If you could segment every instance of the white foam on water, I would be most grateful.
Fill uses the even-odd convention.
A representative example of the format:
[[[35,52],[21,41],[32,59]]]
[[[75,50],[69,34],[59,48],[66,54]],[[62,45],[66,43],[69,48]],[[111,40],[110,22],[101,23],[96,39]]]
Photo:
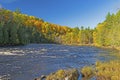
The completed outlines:
[[[10,52],[17,53],[24,53],[24,51],[22,50],[14,50]]]
[[[44,54],[46,52],[44,51],[43,51],[39,50],[41,51],[35,50],[31,51],[26,51],[25,53],[29,54],[33,53],[38,54]]]
[[[5,52],[0,52],[0,55],[12,55],[21,56],[25,54],[18,54],[8,51],[3,51]]]
[[[59,51],[68,52],[70,50],[64,49],[63,50],[59,50]]]
[[[42,51],[44,52],[48,50],[44,48],[39,51]]]
[[[0,75],[0,80],[10,80],[10,74],[6,74],[8,75]]]

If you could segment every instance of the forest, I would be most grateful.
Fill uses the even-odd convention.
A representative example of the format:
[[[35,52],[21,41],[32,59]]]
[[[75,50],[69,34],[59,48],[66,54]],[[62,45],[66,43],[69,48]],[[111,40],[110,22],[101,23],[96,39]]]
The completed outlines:
[[[76,45],[87,45],[104,46],[119,47],[120,45],[120,11],[119,11],[115,14],[108,13],[106,16],[106,18],[103,22],[98,24],[94,29],[92,29],[89,27],[85,28],[84,26],[71,28],[67,26],[63,26],[47,22],[40,18],[35,17],[24,14],[21,13],[20,10],[12,11],[4,9],[0,9],[0,46],[13,45],[23,45],[31,43],[55,43],[59,44]]]

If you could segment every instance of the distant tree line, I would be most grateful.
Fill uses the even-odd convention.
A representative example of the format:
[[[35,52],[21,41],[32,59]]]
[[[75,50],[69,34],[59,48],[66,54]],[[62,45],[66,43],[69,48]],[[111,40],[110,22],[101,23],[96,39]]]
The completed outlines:
[[[93,42],[93,31],[95,30],[88,28],[90,27],[86,28],[84,28],[83,26],[80,28],[76,27],[71,29],[73,30],[70,32],[68,32],[64,35],[63,35],[61,39],[63,44],[71,44],[75,45],[80,44],[78,45],[92,44]]]
[[[94,29],[93,36],[93,40],[95,45],[102,46],[106,46],[119,47],[120,45],[120,12],[119,10],[116,14],[112,14],[108,13],[106,17],[106,20],[103,22],[98,24],[96,28]]]
[[[72,44],[79,45],[77,44],[84,45],[93,44],[99,46],[120,46],[120,12],[119,10],[116,14],[112,14],[108,13],[104,22],[98,24],[96,28],[95,29],[85,28],[83,26],[79,28],[79,27],[72,28],[65,26],[61,26],[56,24],[48,23],[50,22],[45,22],[43,19],[37,18],[33,16],[29,16],[25,14],[23,14],[18,10],[17,10],[13,12],[9,10],[4,9],[0,9],[0,46],[9,45],[23,45],[31,43],[53,43],[68,44]]]
[[[23,45],[31,43],[56,43],[60,42],[60,37],[61,35],[65,35],[67,31],[68,33],[72,29],[66,26],[62,26],[46,22],[44,20],[37,18],[33,16],[29,16],[25,14],[20,13],[20,11],[18,10],[14,12],[13,12],[9,10],[4,9],[0,9],[0,46],[9,45]]]
[[[30,43],[35,42],[39,43],[40,42],[40,38],[44,36],[38,31],[36,27],[28,27],[23,23],[24,21],[24,19],[21,19],[25,17],[19,15],[23,15],[15,12],[12,12],[8,10],[1,9],[0,12],[0,44],[1,46],[8,45],[15,45],[26,44]]]

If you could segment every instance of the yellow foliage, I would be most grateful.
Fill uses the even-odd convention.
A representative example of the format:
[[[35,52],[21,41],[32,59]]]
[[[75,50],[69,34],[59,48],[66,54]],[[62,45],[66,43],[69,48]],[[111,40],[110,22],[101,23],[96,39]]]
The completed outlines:
[[[62,70],[58,70],[56,73],[57,76],[61,78],[65,77],[64,76],[63,74],[65,74],[65,71],[61,69]]]
[[[116,60],[108,62],[102,62],[104,63],[100,62],[96,62],[95,69],[94,71],[92,68],[93,67],[84,67],[81,71],[81,73],[86,77],[90,77],[88,75],[92,74],[93,72],[95,77],[96,76],[97,79],[100,80],[120,80],[120,61]]]
[[[93,71],[92,67],[85,66],[87,67],[82,68],[81,72],[83,76],[87,78],[88,77],[90,77],[94,74]]]

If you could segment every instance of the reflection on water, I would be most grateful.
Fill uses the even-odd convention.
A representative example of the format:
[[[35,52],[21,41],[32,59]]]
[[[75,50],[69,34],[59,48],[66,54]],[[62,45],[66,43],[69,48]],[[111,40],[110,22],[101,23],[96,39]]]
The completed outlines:
[[[108,55],[109,51],[101,49],[95,47],[77,46],[68,46],[52,44],[31,44],[26,46],[8,47],[1,47],[0,50],[0,80],[2,79],[5,80],[9,79],[12,80],[33,80],[34,78],[39,76],[43,74],[46,75],[59,69],[76,68],[81,68],[86,65],[91,65],[95,63],[95,61],[100,60],[104,61],[113,58]],[[98,55],[101,54],[106,54],[108,57]]]

